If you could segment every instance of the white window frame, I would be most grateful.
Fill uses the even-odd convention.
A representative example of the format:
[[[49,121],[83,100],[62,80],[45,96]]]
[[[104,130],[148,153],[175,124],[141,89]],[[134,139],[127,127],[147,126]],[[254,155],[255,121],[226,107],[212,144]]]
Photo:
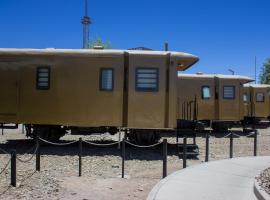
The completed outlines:
[[[265,96],[263,92],[257,92],[256,95],[256,102],[261,103],[263,103],[265,100]],[[258,99],[258,95],[262,95],[262,99]]]
[[[211,98],[211,93],[210,86],[205,85],[201,87],[201,97],[203,100],[207,100]],[[209,91],[209,97],[205,97],[204,89],[207,88]]]
[[[158,92],[159,88],[159,68],[141,67],[137,67],[136,70],[135,79],[135,83],[136,91],[143,92]]]
[[[234,100],[235,98],[235,86],[231,85],[227,85],[223,86],[223,99],[228,100]],[[225,91],[226,87],[227,89],[230,88],[231,88],[233,93],[233,96],[226,96]]]
[[[38,68],[37,66],[36,79],[36,89],[41,90],[49,90],[50,88],[50,67],[46,66],[39,66]]]
[[[114,69],[112,68],[101,68],[100,71],[100,80],[99,85],[100,85],[99,87],[100,91],[113,91],[114,89]],[[110,87],[106,87],[105,85],[102,84],[104,83],[103,80],[105,78],[103,72],[105,72],[106,71],[111,71],[111,75],[110,79],[111,81],[110,85],[109,83]]]

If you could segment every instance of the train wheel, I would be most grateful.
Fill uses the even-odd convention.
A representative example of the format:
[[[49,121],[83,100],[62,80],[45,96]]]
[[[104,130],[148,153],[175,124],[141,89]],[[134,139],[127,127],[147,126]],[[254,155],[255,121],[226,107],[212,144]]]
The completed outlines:
[[[130,130],[130,132],[127,136],[130,142],[140,145],[149,145],[157,143],[160,139],[160,136],[157,131],[149,130]]]
[[[213,121],[212,126],[212,128],[214,132],[228,132],[229,126],[229,124],[225,123],[218,122],[214,123]]]
[[[60,126],[34,126],[33,129],[33,137],[39,136],[41,138],[45,140],[52,141],[58,141],[61,137],[65,135],[66,131],[65,129]]]

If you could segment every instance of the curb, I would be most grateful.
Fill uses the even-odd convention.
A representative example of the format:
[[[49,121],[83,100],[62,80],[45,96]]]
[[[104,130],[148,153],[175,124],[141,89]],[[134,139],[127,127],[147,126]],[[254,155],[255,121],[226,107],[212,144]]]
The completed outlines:
[[[261,189],[257,180],[255,178],[253,189],[255,195],[258,200],[270,200],[270,198],[269,194],[268,194],[263,190]]]

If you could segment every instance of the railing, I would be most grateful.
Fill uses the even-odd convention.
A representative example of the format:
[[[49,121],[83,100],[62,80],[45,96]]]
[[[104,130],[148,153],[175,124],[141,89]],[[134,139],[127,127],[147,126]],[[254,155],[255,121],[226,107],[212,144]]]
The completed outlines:
[[[122,176],[120,177],[124,178],[125,176],[125,164],[126,152],[125,150],[126,144],[138,148],[151,148],[156,147],[160,145],[163,145],[163,171],[162,176],[164,179],[167,175],[167,140],[165,139],[161,142],[154,144],[146,146],[142,146],[134,144],[124,139],[121,141],[115,142],[108,144],[99,144],[84,140],[83,141],[80,137],[78,141],[74,141],[66,143],[56,143],[48,141],[38,137],[36,137],[36,142],[35,146],[31,148],[31,149],[24,153],[24,155],[29,153],[34,150],[34,151],[29,159],[24,160],[17,155],[16,150],[12,150],[11,153],[8,152],[0,148],[0,151],[6,154],[10,154],[10,158],[3,168],[0,172],[0,176],[4,171],[6,171],[9,166],[10,163],[11,165],[11,180],[10,184],[14,187],[16,187],[16,161],[23,163],[27,163],[31,161],[35,156],[36,158],[36,171],[40,171],[41,167],[41,143],[42,143],[55,146],[66,146],[78,143],[78,160],[79,164],[78,175],[82,177],[82,167],[83,143],[89,145],[99,147],[106,147],[121,144],[122,152],[121,150],[122,164]]]
[[[78,175],[82,177],[82,169],[83,143],[89,145],[99,147],[105,147],[122,144],[121,145],[122,169],[122,178],[126,177],[125,176],[125,170],[126,148],[126,144],[127,144],[136,148],[151,148],[156,147],[162,145],[163,147],[163,151],[162,155],[163,165],[162,176],[164,179],[167,175],[167,154],[168,150],[167,145],[167,139],[165,139],[161,142],[154,144],[146,146],[137,145],[130,142],[125,139],[121,141],[115,142],[108,144],[99,144],[88,141],[83,140],[80,137],[79,140],[66,143],[56,143],[48,141],[38,137],[36,137],[36,143],[31,149],[23,154],[27,154],[33,151],[32,155],[28,159],[24,160],[17,155],[16,150],[12,150],[10,153],[0,148],[0,152],[6,154],[10,154],[10,158],[4,166],[0,171],[0,175],[5,172],[10,164],[11,171],[11,180],[10,184],[14,187],[16,187],[16,161],[23,163],[27,163],[31,161],[36,156],[36,171],[40,171],[41,167],[40,163],[41,159],[41,143],[47,144],[55,146],[66,146],[78,143],[78,160],[79,164]],[[242,136],[232,132],[220,138],[229,138],[230,142],[229,151],[229,158],[233,158],[233,146],[234,136],[238,137],[242,137]],[[205,162],[209,162],[209,140],[213,137],[207,132],[205,136]],[[258,131],[254,129],[254,131],[245,137],[254,137],[253,148],[253,155],[257,157],[257,141]],[[187,168],[187,137],[183,137],[183,168]]]
[[[184,101],[182,104],[182,119],[187,120],[197,120],[198,112],[198,104],[196,96],[195,96],[194,100],[188,101]]]
[[[253,145],[253,155],[256,156],[257,156],[257,144],[258,130],[254,130],[248,135],[242,136],[232,132],[224,136],[219,138],[219,139],[224,138],[229,138],[230,142],[229,149],[229,158],[233,158],[233,146],[234,136],[239,137],[252,137],[254,138]],[[209,140],[212,136],[210,138],[210,134],[207,132],[205,136],[205,162],[208,162],[209,160]],[[183,168],[186,168],[187,164],[187,149],[186,147],[187,143],[187,139],[185,136],[183,139]]]
[[[37,151],[38,151],[38,145],[36,145],[30,149],[23,154],[24,155],[28,154],[32,154],[31,157],[25,160],[24,160],[18,156],[16,150],[11,150],[11,152],[10,153],[0,148],[0,152],[7,154],[10,154],[10,158],[6,164],[4,166],[0,172],[0,175],[3,174],[8,168],[10,164],[10,179],[11,177],[10,184],[14,187],[16,187],[17,181],[16,175],[17,167],[17,163],[16,161],[23,163],[28,163],[33,160]],[[34,150],[34,152],[30,152]]]

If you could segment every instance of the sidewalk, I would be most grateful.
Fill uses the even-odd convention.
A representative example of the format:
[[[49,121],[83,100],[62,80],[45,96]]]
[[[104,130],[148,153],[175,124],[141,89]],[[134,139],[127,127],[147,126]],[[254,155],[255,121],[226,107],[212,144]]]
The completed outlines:
[[[206,200],[245,200],[256,199],[253,191],[254,177],[262,171],[270,166],[270,156],[265,156],[263,157],[246,157],[215,161],[194,166],[192,166],[174,173],[162,180],[153,188],[148,197],[148,200],[182,200],[197,200],[201,199]]]

